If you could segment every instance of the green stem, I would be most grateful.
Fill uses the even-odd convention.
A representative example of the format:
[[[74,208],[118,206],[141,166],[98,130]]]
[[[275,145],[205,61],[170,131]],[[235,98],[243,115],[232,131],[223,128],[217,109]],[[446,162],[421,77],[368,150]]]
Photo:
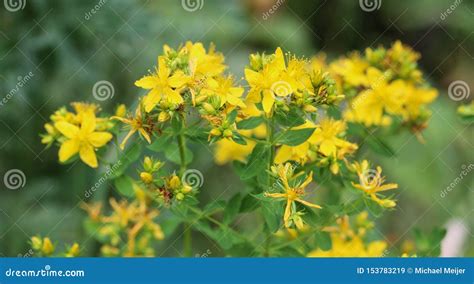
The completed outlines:
[[[181,118],[181,123],[182,123],[180,131],[177,136],[177,139],[180,157],[180,176],[182,177],[186,170],[186,143],[184,133],[186,127],[185,116],[184,114]],[[192,257],[192,232],[191,227],[189,223],[185,223],[183,226],[183,252],[186,257]]]
[[[237,236],[243,240],[249,243],[252,243],[252,240],[251,240],[246,236],[236,231],[230,227],[222,223],[216,219],[206,214],[201,210],[197,208],[186,205],[189,210],[194,212],[195,214],[199,215],[196,221],[202,218],[204,218],[208,220],[221,228],[229,229],[230,230]]]
[[[183,224],[183,231],[184,235],[183,238],[183,246],[184,256],[189,257],[193,256],[192,255],[192,234],[191,227],[188,223],[184,223],[186,224]]]
[[[180,175],[183,175],[186,170],[186,153],[185,155],[186,144],[184,135],[181,131],[177,137],[178,147],[179,147],[180,161]],[[183,130],[185,126],[184,117],[182,121],[182,128]]]
[[[267,142],[269,146],[270,144],[270,153],[268,156],[267,172],[268,176],[268,182],[267,186],[268,186],[267,190],[271,189],[272,184],[271,167],[273,166],[274,154],[274,144],[273,146],[274,133],[273,118],[267,118]]]
[[[273,166],[275,147],[273,143],[274,143],[274,122],[273,117],[269,117],[271,118],[267,118],[267,142],[270,147],[269,151],[267,169],[268,180],[267,181],[267,190],[269,190],[273,187],[272,182],[273,182],[273,178],[271,172],[271,167]],[[265,229],[264,231],[268,234],[265,238],[264,251],[264,256],[266,257],[270,256],[271,233],[270,230],[266,224],[265,225]]]

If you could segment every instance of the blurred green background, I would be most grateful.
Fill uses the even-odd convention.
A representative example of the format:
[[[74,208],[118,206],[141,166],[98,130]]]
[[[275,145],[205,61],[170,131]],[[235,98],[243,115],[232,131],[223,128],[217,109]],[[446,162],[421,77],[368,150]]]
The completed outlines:
[[[24,8],[13,13],[0,5],[0,99],[7,97],[22,78],[31,72],[32,78],[0,106],[0,170],[1,178],[10,169],[20,169],[26,176],[26,186],[17,190],[10,190],[0,183],[0,256],[15,256],[28,253],[28,238],[36,234],[49,235],[60,245],[77,241],[93,251],[93,241],[83,232],[82,221],[85,215],[77,204],[99,174],[81,163],[61,167],[57,160],[57,148],[45,150],[39,136],[50,114],[59,107],[74,101],[98,102],[105,111],[111,112],[118,103],[132,104],[142,92],[132,84],[156,64],[156,58],[165,43],[174,46],[189,40],[215,43],[224,54],[231,71],[240,79],[251,52],[272,51],[278,46],[307,58],[322,51],[331,59],[353,50],[362,50],[399,39],[422,54],[420,65],[430,83],[440,90],[440,95],[433,107],[433,116],[424,135],[427,142],[424,146],[408,133],[389,141],[398,154],[390,159],[374,154],[371,159],[382,165],[389,180],[401,184],[396,196],[399,201],[397,209],[378,220],[377,231],[393,246],[399,246],[407,238],[413,238],[412,230],[416,228],[429,231],[436,226],[442,226],[452,219],[462,220],[466,239],[461,254],[473,256],[474,208],[474,173],[470,173],[444,197],[439,194],[460,175],[463,167],[474,163],[474,127],[462,123],[456,114],[457,105],[468,102],[474,95],[462,101],[454,101],[448,97],[446,90],[452,81],[463,80],[474,90],[474,1],[449,1],[435,0],[413,1],[382,0],[380,8],[372,12],[363,11],[358,1],[286,1],[282,0],[234,1],[203,0],[189,1],[111,0],[91,1],[24,1]],[[211,199],[223,189],[222,180],[231,186],[223,198],[239,190],[240,184],[228,166],[220,168],[211,164],[208,151],[198,147],[195,162],[206,177],[201,199]],[[111,81],[115,90],[114,97],[106,101],[96,101],[92,95],[92,87],[99,80]],[[194,254],[219,255],[218,247],[196,232]],[[180,244],[171,238],[156,255],[178,255]],[[183,8],[185,2],[201,5],[197,11],[191,12]],[[244,219],[238,225],[252,227],[251,220]],[[98,199],[108,190],[113,189],[109,186],[96,195]],[[443,15],[454,3],[458,3],[451,13]]]

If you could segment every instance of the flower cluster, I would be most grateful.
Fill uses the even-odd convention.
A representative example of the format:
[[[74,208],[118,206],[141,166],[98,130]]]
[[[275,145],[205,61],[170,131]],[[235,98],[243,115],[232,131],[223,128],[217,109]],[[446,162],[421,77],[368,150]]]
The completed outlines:
[[[329,70],[334,76],[340,89],[349,97],[348,107],[343,116],[349,121],[363,124],[367,126],[387,126],[393,124],[395,117],[415,131],[419,131],[424,128],[429,117],[430,113],[427,107],[437,96],[437,91],[431,88],[423,81],[422,74],[417,65],[419,55],[410,48],[397,41],[388,49],[381,47],[375,49],[367,48],[363,57],[357,52],[333,62],[329,66]]]
[[[75,257],[79,256],[80,252],[80,247],[78,243],[74,243],[73,245],[66,247],[66,250],[62,252],[56,252],[56,247],[53,243],[49,237],[32,236],[30,240],[31,247],[33,251],[32,250],[31,256],[50,257],[48,256],[65,257]]]
[[[336,220],[337,226],[326,227],[323,230],[331,234],[332,248],[329,250],[316,249],[308,254],[309,257],[380,257],[384,255],[387,247],[387,242],[378,240],[376,241],[363,242],[367,232],[373,228],[374,224],[367,219],[368,213],[365,211],[356,216],[355,221],[355,225],[351,226],[347,215]]]
[[[192,231],[198,231],[214,241],[230,256],[247,247],[240,255],[250,255],[256,252],[264,256],[293,254],[303,256],[382,256],[387,245],[383,242],[370,240],[365,233],[373,228],[366,209],[374,215],[396,206],[396,201],[383,193],[399,186],[394,183],[386,183],[380,166],[373,169],[358,150],[362,146],[359,139],[374,139],[365,127],[390,125],[398,119],[413,130],[424,129],[429,115],[428,104],[436,98],[436,91],[428,87],[416,63],[419,55],[398,41],[389,48],[367,49],[363,56],[355,53],[327,64],[322,56],[308,60],[277,49],[271,54],[259,53],[250,55],[248,66],[244,70],[247,86],[241,86],[226,70],[223,54],[216,51],[213,45],[206,49],[201,43],[188,42],[176,49],[165,45],[154,70],[134,83],[137,87],[147,90],[146,95],[138,97],[134,110],[129,114],[124,106],[119,106],[112,117],[101,116],[97,105],[73,103],[74,113],[62,107],[52,115],[42,140],[46,145],[59,144],[59,161],[66,162],[77,156],[93,169],[103,157],[101,150],[115,137],[122,137],[119,125],[124,125],[126,132],[117,147],[117,155],[109,154],[108,159],[124,160],[108,177],[116,191],[109,194],[111,210],[103,209],[101,203],[83,205],[89,216],[86,226],[102,245],[101,254],[107,256],[155,256],[155,243],[165,238],[158,215],[164,211],[169,214],[163,224],[167,236],[183,227],[183,253],[188,256],[192,255]],[[231,162],[244,187],[227,200],[216,200],[200,208],[199,203],[203,176],[200,171],[190,168],[194,155],[192,150],[207,144],[213,148],[215,162],[220,165]],[[262,230],[254,241],[268,243],[257,248],[236,223],[237,216],[242,213],[259,214]],[[35,248],[50,256],[54,248],[50,240],[36,241]],[[288,242],[271,241],[282,234],[292,236]],[[198,182],[191,184],[186,175],[192,172]],[[317,195],[308,194],[314,186],[313,180],[317,181]],[[349,220],[354,214],[356,227],[350,227]],[[312,244],[304,247],[294,241]],[[129,142],[137,132],[139,139]]]
[[[131,202],[124,200],[118,201],[113,198],[109,201],[113,211],[108,215],[103,215],[101,211],[102,204],[84,204],[83,207],[89,214],[89,225],[92,229],[96,238],[102,243],[101,252],[103,256],[154,256],[155,252],[152,245],[153,240],[160,240],[164,239],[164,234],[159,224],[155,223],[160,212],[155,208],[151,207],[151,200],[146,194],[144,190],[135,185],[135,199]]]
[[[99,105],[77,102],[71,104],[75,112],[70,112],[64,106],[50,116],[51,122],[45,124],[46,134],[43,134],[41,142],[50,146],[55,143],[60,144],[59,155],[59,162],[65,162],[69,161],[78,154],[80,158],[84,163],[93,168],[99,167],[96,154],[96,150],[103,147],[112,139],[113,135],[108,131],[114,126],[107,117],[96,117],[99,110]]]

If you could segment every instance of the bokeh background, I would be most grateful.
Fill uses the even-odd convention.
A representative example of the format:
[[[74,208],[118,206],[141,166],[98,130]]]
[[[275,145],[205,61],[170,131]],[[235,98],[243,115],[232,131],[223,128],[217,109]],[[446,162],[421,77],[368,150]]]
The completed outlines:
[[[189,40],[215,43],[225,56],[231,72],[241,77],[250,52],[273,51],[277,46],[308,58],[323,51],[329,59],[349,52],[401,40],[422,54],[420,64],[428,81],[440,91],[440,96],[432,107],[433,115],[424,134],[426,145],[420,144],[414,136],[407,133],[388,142],[396,151],[396,157],[373,155],[371,159],[382,165],[389,180],[399,182],[400,188],[396,191],[399,207],[377,221],[377,230],[394,248],[413,236],[413,229],[428,231],[458,219],[457,232],[464,237],[459,255],[474,256],[474,206],[474,173],[470,172],[446,195],[441,194],[461,173],[464,167],[474,163],[474,133],[472,125],[463,124],[456,114],[456,107],[474,98],[472,93],[462,101],[451,100],[446,90],[451,82],[461,79],[474,89],[474,2],[466,0],[423,0],[417,1],[379,0],[377,9],[365,12],[358,1],[329,0],[323,1],[258,0],[238,1],[198,0],[194,1],[108,0],[44,1],[18,0],[21,6],[16,12],[0,4],[0,99],[7,98],[0,107],[0,176],[12,169],[20,169],[26,176],[25,186],[11,191],[0,182],[0,256],[14,256],[28,254],[28,238],[36,234],[48,235],[60,245],[77,241],[91,254],[97,253],[95,242],[85,234],[82,223],[85,215],[78,205],[84,194],[99,174],[81,163],[64,166],[58,165],[56,149],[45,150],[39,136],[50,114],[59,107],[74,101],[88,101],[100,104],[103,110],[111,112],[118,103],[132,104],[142,92],[132,84],[156,64],[156,58],[165,43],[174,46]],[[205,177],[205,190],[201,193],[204,201],[221,192],[223,179],[231,187],[222,197],[229,196],[241,186],[229,167],[218,168],[209,160],[213,157],[203,148],[196,148],[195,160]],[[96,101],[92,95],[92,87],[99,80],[108,80],[114,85],[115,95],[107,101]],[[194,233],[194,253],[216,256],[220,253],[216,246],[199,233]],[[172,238],[157,255],[179,255],[180,245]],[[31,71],[30,79],[13,94],[8,96]],[[112,187],[106,186],[93,198],[101,199]],[[241,226],[252,227],[251,220],[242,219]]]

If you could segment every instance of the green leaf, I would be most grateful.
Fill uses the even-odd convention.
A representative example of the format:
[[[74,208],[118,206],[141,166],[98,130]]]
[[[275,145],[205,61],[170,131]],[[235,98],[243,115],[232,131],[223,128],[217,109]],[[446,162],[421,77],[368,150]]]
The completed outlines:
[[[279,136],[275,142],[277,143],[284,144],[290,146],[297,146],[308,140],[309,138],[313,133],[315,129],[316,128],[302,128],[304,129],[289,130],[285,132],[280,136]]]
[[[128,176],[122,175],[114,180],[114,185],[118,192],[122,195],[126,197],[133,197],[134,195],[133,184],[134,182],[132,178]]]
[[[170,161],[176,164],[181,164],[181,158],[178,143],[170,143],[165,146],[165,157]],[[188,164],[192,162],[193,158],[193,153],[190,149],[186,147],[185,150],[185,163]]]
[[[161,152],[165,151],[166,147],[170,142],[171,137],[166,135],[164,135],[156,137],[151,145],[148,145],[147,148],[155,152]]]
[[[234,131],[233,134],[232,140],[237,143],[243,145],[247,145],[247,142],[243,136],[241,135],[236,131]]]
[[[393,157],[396,156],[396,151],[387,143],[381,139],[373,136],[368,136],[366,140],[367,145],[375,152],[382,155],[389,157]]]
[[[162,229],[165,236],[169,236],[173,234],[174,232],[179,226],[183,221],[183,219],[179,217],[175,216],[171,214],[167,214],[167,216],[165,217],[160,219],[159,223]]]
[[[119,160],[111,167],[114,169],[110,179],[113,179],[122,176],[129,166],[137,160],[141,156],[143,147],[140,143],[136,143],[131,146],[124,151],[118,158]]]
[[[247,119],[239,121],[237,124],[237,128],[240,129],[244,130],[253,129],[260,125],[260,124],[264,122],[264,118],[261,116],[257,116],[259,117],[251,117]]]
[[[223,223],[228,224],[232,222],[232,221],[237,215],[241,206],[242,200],[242,196],[238,193],[231,198],[227,204],[224,214]]]
[[[282,218],[283,203],[275,200],[266,200],[270,198],[263,197],[263,194],[259,194],[254,197],[260,200],[260,208],[266,224],[269,229],[272,233],[277,231],[280,227],[280,223]]]
[[[372,214],[376,217],[380,217],[383,214],[384,208],[374,201],[369,198],[365,198],[364,201],[368,210]]]
[[[278,111],[275,115],[275,116],[277,123],[283,126],[289,127],[293,127],[301,125],[305,123],[304,114],[299,108],[295,107],[290,107],[290,110],[286,112],[282,111]]]
[[[203,211],[206,215],[215,213],[215,212],[224,210],[226,206],[227,202],[223,200],[216,200],[208,204],[204,207]]]
[[[262,143],[258,143],[253,150],[249,157],[246,168],[242,172],[240,177],[243,179],[248,179],[255,176],[261,172],[265,170],[267,162],[268,164],[269,147]]]
[[[324,251],[330,250],[332,246],[332,242],[330,236],[330,234],[326,232],[320,231],[321,232],[316,232],[315,236],[317,244],[320,249]]]
[[[229,124],[233,124],[234,123],[238,113],[237,114],[237,109],[235,109],[227,116],[227,120]]]
[[[346,205],[345,203],[344,212],[348,215],[353,215],[359,213],[365,209],[365,206],[364,199],[362,198],[357,199],[357,200],[349,202]]]
[[[258,208],[258,206],[259,200],[250,194],[248,194],[242,198],[240,210],[239,211],[243,213],[246,212],[251,212]]]

